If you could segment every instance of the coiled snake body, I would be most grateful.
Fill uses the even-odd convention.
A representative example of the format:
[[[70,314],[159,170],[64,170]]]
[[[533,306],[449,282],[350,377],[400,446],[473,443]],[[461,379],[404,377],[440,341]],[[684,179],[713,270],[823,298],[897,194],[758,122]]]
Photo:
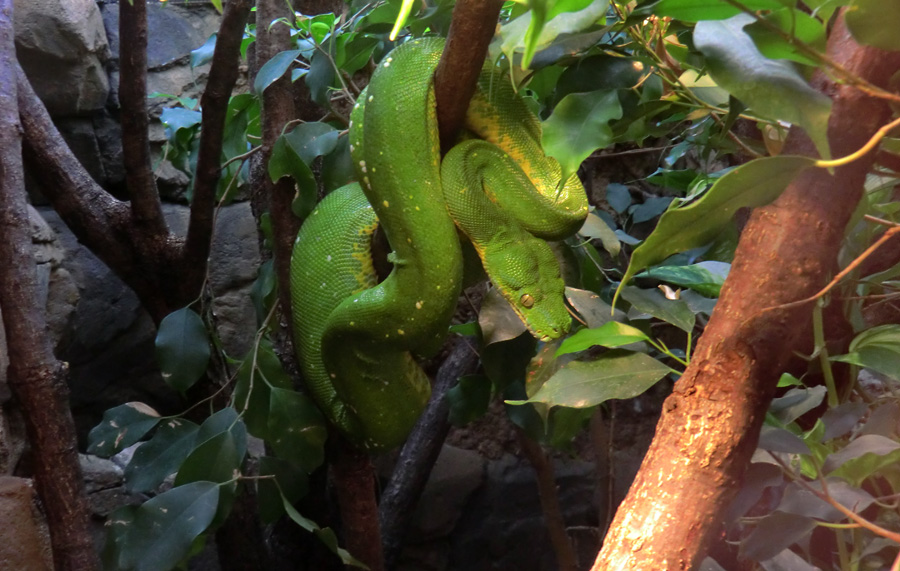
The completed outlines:
[[[462,282],[462,256],[456,226],[472,241],[488,274],[534,335],[543,339],[557,338],[569,329],[570,319],[563,302],[564,288],[557,260],[544,240],[559,240],[576,232],[587,213],[586,194],[575,175],[561,185],[559,163],[545,156],[540,146],[540,124],[502,75],[485,69],[465,120],[468,136],[441,161],[432,78],[444,44],[443,39],[429,38],[403,44],[382,60],[351,115],[350,148],[359,182],[335,190],[318,205],[299,231],[290,268],[295,343],[309,389],[329,419],[354,443],[369,449],[391,448],[402,442],[423,409],[430,393],[429,382],[412,355],[430,355],[440,348],[455,309]],[[371,236],[379,223],[392,247],[393,271],[379,284],[371,261]]]

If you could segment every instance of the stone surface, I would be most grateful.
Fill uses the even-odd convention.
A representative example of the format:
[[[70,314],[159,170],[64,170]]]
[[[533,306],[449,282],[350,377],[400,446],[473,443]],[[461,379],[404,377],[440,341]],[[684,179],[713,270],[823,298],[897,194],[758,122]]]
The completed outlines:
[[[73,304],[77,297],[77,290],[71,277],[61,265],[64,255],[64,251],[56,239],[55,233],[34,207],[29,206],[29,218],[32,240],[39,302],[47,308],[47,321],[49,334],[54,344],[62,337],[71,317]],[[0,475],[13,473],[25,447],[24,428],[21,416],[11,400],[11,393],[7,383],[7,368],[9,364],[7,354],[4,329],[0,326]]]
[[[35,509],[34,500],[35,494],[30,480],[19,478],[0,476],[0,522],[4,523],[0,527],[0,569],[37,571],[53,569],[52,556],[45,522],[41,521],[39,512]]]
[[[14,0],[17,55],[35,90],[45,104],[50,114],[56,117],[84,114],[102,108],[106,103],[109,91],[109,85],[104,65],[109,56],[109,48],[99,10],[93,0]]]
[[[202,83],[208,71],[208,66],[202,66],[192,70],[189,65],[190,52],[205,43],[210,36],[218,30],[218,14],[208,2],[180,2],[170,1],[165,3],[155,2],[148,3],[148,94],[156,92],[176,96],[198,97],[202,91]],[[103,2],[100,7],[103,22],[113,56],[111,79],[115,91],[118,84],[118,52],[119,42],[118,25],[119,9],[118,2]],[[156,110],[165,104],[164,99],[149,102]]]
[[[488,464],[485,483],[472,497],[465,507],[457,528],[449,539],[450,543],[448,569],[510,570],[551,571],[556,569],[555,557],[542,515],[534,470],[527,461],[508,454]],[[565,515],[567,527],[596,525],[597,515],[594,499],[594,479],[593,465],[582,461],[557,459],[554,463],[560,503]]]
[[[79,243],[52,209],[42,208],[41,213],[58,236],[61,250],[59,268],[50,276],[70,276],[70,290],[62,290],[54,299],[66,318],[58,349],[59,356],[70,363],[71,399],[82,443],[88,430],[98,422],[104,410],[131,400],[145,402],[165,413],[178,411],[180,405],[178,396],[163,383],[155,362],[155,328],[134,294],[105,264]],[[260,261],[255,224],[248,203],[239,203],[222,208],[219,212],[210,260],[210,283],[214,296],[213,309],[219,321],[222,343],[231,356],[241,356],[250,348],[256,329],[255,312],[249,294]],[[189,209],[185,206],[166,204],[162,210],[173,232],[182,234],[186,231]]]
[[[89,455],[79,454],[79,460],[84,479],[89,505],[92,513],[101,517],[105,517],[120,507],[127,505],[138,505],[145,499],[142,495],[129,493],[124,486],[124,469],[111,460]]]
[[[476,452],[445,446],[418,506],[399,567],[402,571],[441,571],[462,569],[551,571],[556,569],[556,562],[541,510],[534,470],[528,462],[509,454],[504,454],[500,459],[488,461]],[[565,514],[567,526],[575,529],[577,535],[581,536],[596,527],[597,513],[594,500],[595,482],[593,465],[582,461],[556,459],[554,463],[560,502]]]

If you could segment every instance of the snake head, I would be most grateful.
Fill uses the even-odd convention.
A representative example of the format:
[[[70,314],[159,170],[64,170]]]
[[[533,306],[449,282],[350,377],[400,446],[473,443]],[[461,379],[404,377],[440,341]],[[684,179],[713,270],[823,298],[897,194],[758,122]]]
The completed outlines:
[[[565,285],[560,275],[559,263],[549,246],[543,241],[530,237],[522,242],[506,245],[502,250],[488,252],[483,261],[487,273],[497,288],[534,337],[546,341],[559,338],[570,330],[571,318],[564,302]]]

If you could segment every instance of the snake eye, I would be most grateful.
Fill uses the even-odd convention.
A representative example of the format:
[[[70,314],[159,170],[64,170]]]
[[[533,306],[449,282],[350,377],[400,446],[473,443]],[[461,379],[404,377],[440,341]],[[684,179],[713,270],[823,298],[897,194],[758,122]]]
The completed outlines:
[[[523,294],[520,299],[521,304],[526,308],[532,308],[535,303],[534,297],[529,294]]]

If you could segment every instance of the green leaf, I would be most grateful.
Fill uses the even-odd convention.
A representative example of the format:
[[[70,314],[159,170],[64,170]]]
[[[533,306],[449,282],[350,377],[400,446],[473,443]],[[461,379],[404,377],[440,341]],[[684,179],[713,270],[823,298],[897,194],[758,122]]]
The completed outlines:
[[[726,19],[741,13],[741,9],[734,6],[722,0],[661,0],[650,7],[656,16],[670,17],[688,22],[698,22],[702,20],[717,20]],[[745,0],[741,3],[752,11],[783,8],[784,4],[781,0]]]
[[[212,34],[203,45],[196,49],[191,51],[190,60],[190,64],[191,68],[195,68],[210,62],[212,60],[216,43],[217,34]]]
[[[282,493],[288,502],[293,504],[305,496],[308,490],[308,475],[294,464],[286,460],[270,456],[264,456],[259,459],[259,476],[274,476],[274,480],[270,478],[259,478],[258,483],[259,511],[262,522],[268,525],[276,522],[285,512],[282,497]]]
[[[476,336],[480,335],[480,329],[476,321],[451,325],[448,330],[451,333],[464,336]]]
[[[526,326],[496,288],[492,288],[484,296],[478,318],[478,322],[483,335],[485,345],[501,342],[516,338],[526,331]]]
[[[900,379],[900,325],[890,324],[867,329],[856,336],[850,345],[848,354],[832,357],[831,360],[845,362],[872,369],[894,379]]]
[[[344,135],[338,138],[335,148],[332,152],[324,156],[322,161],[321,174],[323,186],[326,193],[330,192],[347,184],[355,179],[355,173],[349,149],[349,136]]]
[[[863,481],[885,467],[895,465],[900,459],[900,444],[881,435],[862,435],[842,449],[828,457],[824,469],[829,476],[842,477],[855,486],[861,485]]]
[[[562,181],[575,173],[583,160],[596,150],[607,147],[614,138],[609,121],[622,118],[622,110],[616,90],[601,90],[587,93],[573,93],[568,95],[557,105],[552,114],[542,125],[543,130],[542,141],[546,154],[557,159],[562,167]]]
[[[529,3],[532,8],[537,7],[503,26],[500,32],[500,50],[511,62],[516,60],[515,56],[517,51],[523,51],[521,67],[526,69],[530,64],[532,58],[537,51],[549,45],[561,34],[575,34],[593,25],[605,15],[609,0],[596,0],[589,3],[582,3],[585,7],[578,11],[560,13],[554,17],[547,17],[555,10],[551,7],[549,11],[545,3]],[[578,6],[574,2],[571,6]]]
[[[301,515],[286,498],[282,495],[283,506],[288,516],[303,529],[312,533],[333,553],[337,555],[345,565],[349,565],[363,569],[368,569],[368,567],[359,561],[352,557],[350,553],[344,549],[339,547],[335,533],[329,528],[322,528],[313,521]]]
[[[112,456],[137,442],[158,424],[160,420],[159,413],[144,403],[136,402],[130,402],[105,411],[101,422],[91,430],[88,436],[88,453],[107,458]]]
[[[616,293],[616,297],[623,287],[636,273],[677,253],[705,245],[713,240],[729,223],[735,212],[742,207],[758,207],[773,201],[800,172],[814,164],[814,159],[798,156],[781,156],[753,160],[735,169],[720,178],[700,199],[685,206],[671,208],[663,214],[655,230],[633,253],[628,268]]]
[[[654,279],[678,286],[689,288],[705,296],[714,298],[719,297],[720,290],[730,269],[730,264],[722,262],[701,262],[696,264],[685,266],[658,266],[636,275],[636,277]]]
[[[212,4],[221,15],[222,11],[223,13],[222,0],[209,0]]]
[[[650,340],[648,336],[638,329],[629,325],[613,321],[609,321],[601,327],[593,329],[583,329],[565,339],[556,352],[556,356],[582,351],[595,346],[601,346],[611,348],[615,348],[634,343]]]
[[[324,54],[320,52],[316,52],[312,57],[310,64],[310,69],[305,78],[306,83],[310,90],[311,96],[314,102],[326,109],[330,109],[330,89],[335,78],[335,71],[331,60]]]
[[[787,59],[806,65],[819,65],[817,61],[803,54],[797,47],[797,42],[801,42],[822,53],[826,51],[826,36],[825,25],[820,20],[793,8],[778,10],[764,16],[762,22],[754,22],[745,27],[746,33],[750,35],[757,47],[764,56],[771,59]],[[768,26],[773,26],[792,37],[794,41],[788,41]]]
[[[288,141],[285,134],[276,139],[268,164],[268,172],[272,181],[276,182],[286,175],[293,178],[296,185],[297,193],[292,204],[292,210],[297,217],[303,219],[314,209],[317,197],[317,183],[311,170]]]
[[[448,390],[446,397],[450,406],[449,417],[450,423],[458,427],[463,426],[479,418],[485,414],[491,399],[492,387],[490,380],[482,375],[467,375],[460,378],[457,385]]]
[[[205,374],[210,356],[210,346],[206,327],[198,314],[189,308],[182,308],[167,315],[159,325],[155,343],[157,360],[164,381],[173,388],[182,392],[188,389]]]
[[[633,287],[625,287],[622,291],[622,297],[628,301],[636,312],[645,313],[671,324],[687,332],[692,332],[695,322],[695,315],[684,301],[667,299],[658,289],[649,290]],[[629,315],[630,319],[635,319],[633,315]]]
[[[584,430],[587,423],[596,411],[594,407],[580,409],[565,407],[555,407],[549,417],[546,442],[555,449],[567,451],[573,451],[573,440]]]
[[[245,426],[236,416],[233,409],[223,409],[230,412],[223,414],[219,413],[208,418],[203,424],[197,434],[198,446],[192,450],[181,466],[175,480],[176,486],[198,481],[227,482],[235,478],[239,471],[247,450],[247,436]]]
[[[569,303],[578,313],[589,328],[597,328],[612,320],[620,321],[625,319],[625,314],[620,310],[616,310],[614,315],[611,306],[602,300],[599,295],[591,291],[566,287],[566,298]]]
[[[900,27],[900,5],[895,2],[888,2],[881,0],[854,0],[845,13],[845,21],[851,33],[859,43],[893,51],[900,50],[900,37],[896,32]]]
[[[169,476],[177,472],[182,463],[194,448],[199,426],[184,419],[174,418],[164,421],[152,438],[137,449],[125,470],[126,489],[132,492],[148,492],[154,490]]]
[[[268,422],[269,444],[279,457],[295,463],[310,473],[324,462],[324,444],[327,437],[327,431],[324,418],[319,410],[308,398],[293,390],[274,388],[271,391]]]
[[[595,361],[587,362],[575,361],[560,369],[536,394],[526,401],[506,401],[510,404],[521,404],[535,402],[541,402],[556,406],[565,406],[575,408],[591,407],[611,399],[626,399],[638,396],[672,371],[657,360],[642,353],[632,353],[624,354],[617,351],[608,353]]]
[[[504,390],[509,383],[524,379],[526,369],[534,352],[536,344],[534,337],[527,332],[524,333],[513,339],[484,346],[481,352],[481,359],[485,373],[498,391]]]
[[[195,539],[208,528],[216,513],[219,496],[219,488],[214,482],[196,482],[176,487],[147,501],[134,512],[134,518],[127,531],[121,547],[120,561],[125,564],[123,568],[144,571],[169,571],[186,558]]]
[[[742,28],[755,19],[751,16],[742,14],[724,21],[703,21],[698,23],[694,31],[694,44],[705,56],[710,73],[717,83],[745,104],[761,115],[801,126],[813,141],[821,156],[828,158],[830,154],[827,135],[827,127],[831,109],[831,99],[808,85],[791,63],[783,60],[771,60],[762,55],[751,38]]]
[[[614,231],[605,220],[595,214],[590,213],[586,219],[584,224],[578,232],[580,235],[590,239],[599,239],[607,252],[613,257],[618,256],[621,249],[621,244]]]
[[[290,389],[292,385],[290,377],[284,370],[280,361],[274,352],[271,343],[267,340],[263,340],[257,345],[255,355],[252,351],[244,359],[238,372],[234,395],[234,407],[239,411],[251,434],[263,439],[269,439],[268,425],[270,398],[270,388]]]
[[[586,57],[578,60],[576,64],[566,68],[555,83],[554,101],[558,101],[570,93],[581,93],[602,90],[630,90],[639,84],[646,69],[645,64],[636,59],[605,54],[600,54]],[[529,85],[530,89],[533,84],[533,80]]]
[[[320,122],[309,122],[301,124],[285,135],[287,141],[294,151],[308,166],[312,166],[314,159],[332,152],[335,148],[339,132],[330,125]]]
[[[253,91],[260,96],[267,87],[282,77],[291,66],[297,57],[301,54],[301,50],[296,49],[281,52],[275,55],[260,68],[253,85]]]

